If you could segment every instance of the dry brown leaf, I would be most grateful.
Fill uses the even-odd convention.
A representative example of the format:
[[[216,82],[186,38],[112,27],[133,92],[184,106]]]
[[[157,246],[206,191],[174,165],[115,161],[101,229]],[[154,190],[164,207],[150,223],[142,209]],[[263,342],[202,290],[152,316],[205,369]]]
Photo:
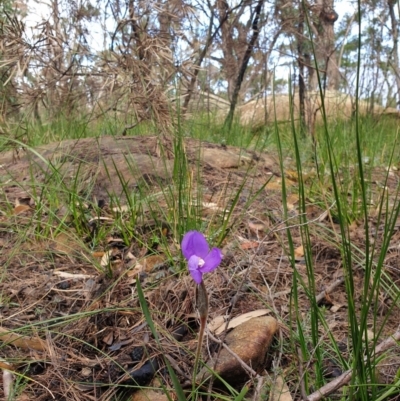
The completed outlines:
[[[16,206],[13,211],[14,216],[15,215],[18,215],[28,211],[32,211],[32,209],[31,207],[27,205],[22,204],[17,206]]]
[[[330,309],[330,311],[334,313],[338,311],[343,307],[347,305],[343,304],[334,304]]]
[[[161,264],[165,262],[166,261],[166,257],[165,256],[160,254],[155,254],[157,255],[151,255],[146,257],[141,260],[141,263],[143,267],[143,271],[147,272],[148,273],[152,272],[156,266]]]
[[[5,361],[4,359],[0,358],[0,369],[13,370],[14,370],[14,366]]]
[[[293,194],[288,195],[286,199],[286,203],[289,211],[291,211],[295,209],[299,201],[299,197],[297,193],[293,193]]]
[[[39,351],[47,351],[47,342],[38,337],[28,337],[17,334],[8,330],[4,328],[0,327],[0,341],[9,344],[11,344],[16,347],[24,349],[33,349]]]
[[[134,265],[133,269],[132,269],[127,272],[127,277],[131,278],[135,278],[138,274],[142,272],[151,273],[157,266],[158,265],[163,264],[166,260],[166,259],[165,255],[155,254],[157,255],[153,255],[147,256],[143,258],[136,262],[136,258],[133,259]]]
[[[294,252],[295,257],[296,259],[303,258],[304,256],[304,249],[302,245],[298,247],[297,247]]]
[[[111,330],[102,340],[104,343],[110,346],[113,342],[114,338],[113,332]]]
[[[112,255],[112,250],[107,250],[109,251],[104,252],[104,254],[101,259],[100,264],[101,267],[108,267],[110,264],[110,259]]]
[[[284,171],[286,177],[294,181],[298,181],[298,171],[296,170],[292,170],[288,169]]]
[[[143,267],[140,263],[136,263],[133,268],[134,269],[129,270],[126,275],[127,275],[128,278],[135,278],[139,273],[143,271]],[[135,281],[136,280],[133,280],[133,284]]]
[[[356,220],[355,220],[350,224],[349,229],[349,231],[353,231],[357,230],[358,226],[358,224]]]
[[[290,391],[282,376],[277,376],[274,381],[271,385],[270,398],[269,396],[270,401],[293,401],[293,399],[290,393]]]
[[[149,389],[143,389],[134,393],[131,399],[131,401],[149,401],[147,400],[156,401],[168,401],[170,398],[160,389],[157,391],[153,389],[147,388]]]
[[[243,323],[244,323],[253,318],[262,316],[270,313],[270,309],[261,309],[253,311],[238,316],[229,321],[228,328],[229,329],[236,327]],[[214,331],[217,335],[221,334],[225,329],[226,323],[225,325],[225,320],[223,316],[220,316],[212,320],[208,327],[210,331]],[[221,323],[218,327],[216,322],[221,322]],[[221,317],[222,317],[222,323],[221,321]]]
[[[277,191],[281,191],[282,189],[282,183],[280,182],[274,181],[270,181],[266,186],[267,189]]]
[[[259,242],[255,241],[246,241],[240,245],[240,248],[243,250],[253,249],[259,247]]]

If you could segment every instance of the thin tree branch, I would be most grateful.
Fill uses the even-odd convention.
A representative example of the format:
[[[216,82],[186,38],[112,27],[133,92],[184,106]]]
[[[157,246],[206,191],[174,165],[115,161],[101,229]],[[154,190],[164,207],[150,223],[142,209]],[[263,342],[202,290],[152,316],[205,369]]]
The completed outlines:
[[[233,93],[229,112],[224,123],[225,126],[231,127],[240,89],[243,81],[246,70],[256,42],[259,35],[259,27],[258,25],[261,12],[264,1],[260,0],[257,3],[255,10],[255,16],[252,25],[253,34],[248,45],[241,64]]]

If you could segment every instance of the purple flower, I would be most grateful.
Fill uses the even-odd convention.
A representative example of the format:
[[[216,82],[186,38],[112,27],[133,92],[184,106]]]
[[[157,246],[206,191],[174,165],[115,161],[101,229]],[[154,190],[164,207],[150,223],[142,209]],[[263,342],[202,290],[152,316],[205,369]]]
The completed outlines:
[[[189,231],[184,236],[181,245],[182,252],[184,256],[188,261],[188,265],[189,271],[192,277],[197,284],[201,284],[203,274],[210,272],[217,268],[221,261],[223,256],[221,250],[218,248],[213,248],[210,252],[209,246],[203,234],[197,231]]]

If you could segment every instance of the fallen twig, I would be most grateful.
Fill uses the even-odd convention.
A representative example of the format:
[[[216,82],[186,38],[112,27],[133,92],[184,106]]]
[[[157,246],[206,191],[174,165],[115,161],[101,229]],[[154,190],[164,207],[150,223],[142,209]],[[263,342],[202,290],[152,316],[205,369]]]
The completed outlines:
[[[334,289],[344,282],[344,277],[340,277],[319,294],[317,295],[316,299],[316,303],[318,304],[325,298],[327,294],[331,293]]]
[[[263,399],[263,389],[265,382],[265,376],[260,376],[258,379],[256,388],[255,389],[253,396],[253,401],[259,401]]]
[[[164,354],[164,357],[169,361],[171,365],[178,373],[179,374],[185,378],[189,383],[190,384],[192,378],[183,371],[180,368],[176,361],[169,355],[168,354]]]

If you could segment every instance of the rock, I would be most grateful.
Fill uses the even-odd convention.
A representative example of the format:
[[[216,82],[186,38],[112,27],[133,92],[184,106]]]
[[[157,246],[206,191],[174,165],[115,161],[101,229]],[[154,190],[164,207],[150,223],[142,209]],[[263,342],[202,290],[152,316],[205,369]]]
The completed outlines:
[[[272,317],[266,315],[261,317],[253,318],[235,328],[235,329],[226,335],[225,342],[230,349],[244,362],[254,370],[259,373],[263,370],[266,354],[278,327],[278,322]],[[207,366],[202,368],[197,377],[198,383],[207,380],[212,376],[210,369],[214,370],[222,379],[233,385],[247,380],[247,374],[237,359],[233,355],[223,348],[220,353],[216,365],[213,359],[207,363]]]

